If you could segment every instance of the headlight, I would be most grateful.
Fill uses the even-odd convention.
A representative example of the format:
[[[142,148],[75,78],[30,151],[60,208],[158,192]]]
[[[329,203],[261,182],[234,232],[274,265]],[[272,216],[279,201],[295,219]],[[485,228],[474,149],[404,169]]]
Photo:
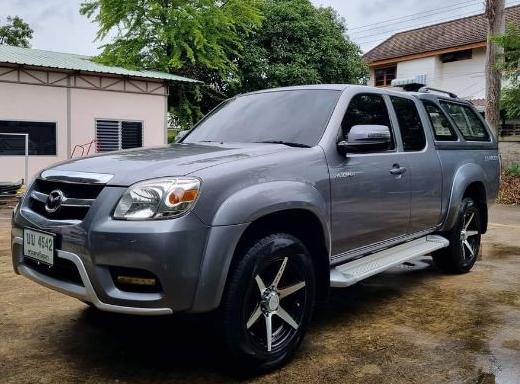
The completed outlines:
[[[199,194],[200,182],[198,178],[184,177],[167,178],[153,179],[137,183],[129,187],[120,199],[112,216],[116,219],[133,220],[164,219],[176,217],[186,213],[194,204]]]

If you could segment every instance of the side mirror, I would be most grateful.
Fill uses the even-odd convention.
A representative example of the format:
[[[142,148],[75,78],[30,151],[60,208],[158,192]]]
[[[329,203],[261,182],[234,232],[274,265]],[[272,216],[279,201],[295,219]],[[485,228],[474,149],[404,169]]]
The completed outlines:
[[[353,153],[360,153],[378,151],[382,151],[388,149],[391,143],[391,136],[389,127],[382,125],[355,125],[350,130],[348,134],[347,140],[343,140],[337,143],[337,149],[340,154],[345,155],[350,152]]]
[[[180,131],[175,138],[174,142],[177,143],[185,137],[189,132],[189,130],[182,130],[184,131]]]

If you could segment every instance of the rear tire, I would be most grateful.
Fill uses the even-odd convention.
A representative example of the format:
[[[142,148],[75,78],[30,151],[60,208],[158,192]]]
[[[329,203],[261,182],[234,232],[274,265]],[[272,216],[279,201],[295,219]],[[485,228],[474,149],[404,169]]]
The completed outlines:
[[[471,198],[465,198],[462,202],[457,221],[451,230],[441,234],[447,238],[451,243],[448,247],[434,252],[433,257],[434,264],[442,271],[447,273],[458,274],[466,273],[470,271],[475,263],[479,254],[482,228],[480,217],[480,213],[476,204]]]
[[[313,265],[310,253],[301,241],[292,235],[284,233],[276,233],[258,239],[245,248],[239,256],[239,261],[230,273],[230,280],[224,296],[221,309],[223,330],[227,347],[233,358],[233,369],[249,375],[265,372],[276,368],[287,362],[293,355],[302,341],[313,310],[315,298],[315,278]]]

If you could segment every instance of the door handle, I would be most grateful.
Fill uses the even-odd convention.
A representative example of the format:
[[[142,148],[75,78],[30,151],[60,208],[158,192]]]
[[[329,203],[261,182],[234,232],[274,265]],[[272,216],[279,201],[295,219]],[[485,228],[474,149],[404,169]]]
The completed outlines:
[[[393,175],[401,175],[405,173],[406,172],[406,168],[404,167],[402,167],[398,164],[394,164],[392,168],[388,171]]]

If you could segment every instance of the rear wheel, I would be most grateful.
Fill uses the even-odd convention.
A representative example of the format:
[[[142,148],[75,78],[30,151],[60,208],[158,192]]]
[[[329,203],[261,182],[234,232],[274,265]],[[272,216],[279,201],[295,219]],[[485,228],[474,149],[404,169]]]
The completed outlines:
[[[275,368],[286,362],[293,354],[302,340],[313,309],[315,294],[315,280],[313,266],[309,252],[300,240],[289,234],[277,233],[259,239],[246,248],[230,277],[230,283],[226,291],[222,309],[224,332],[228,349],[240,362],[239,367],[255,373]]]
[[[482,228],[481,226],[480,213],[474,201],[470,198],[465,198],[462,202],[459,216],[457,222],[452,230],[443,234],[450,242],[449,247],[436,251],[433,255],[433,259],[436,266],[444,272],[453,273],[465,273],[470,271],[477,259],[480,250],[481,234]]]

